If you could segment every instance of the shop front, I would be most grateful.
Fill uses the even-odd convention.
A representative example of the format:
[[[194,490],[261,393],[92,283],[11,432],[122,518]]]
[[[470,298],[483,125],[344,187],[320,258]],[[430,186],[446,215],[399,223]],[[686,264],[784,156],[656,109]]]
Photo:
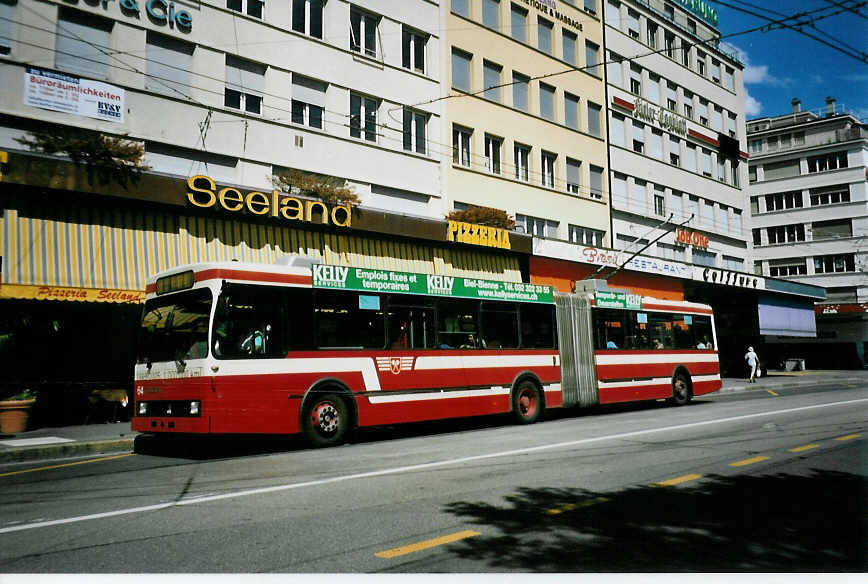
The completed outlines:
[[[148,275],[183,264],[205,261],[272,263],[289,255],[304,255],[322,264],[522,282],[532,238],[514,232],[327,204],[275,192],[266,194],[216,184],[205,176],[182,178],[148,175],[127,190],[117,185],[87,186],[68,163],[56,160],[34,160],[32,155],[10,152],[0,182],[0,363],[0,390],[31,388],[40,391],[34,423],[38,425],[76,424],[94,420],[94,407],[107,411],[107,417],[123,417],[124,409],[101,403],[108,395],[118,402],[131,388],[138,324]],[[32,173],[34,165],[49,166]]]

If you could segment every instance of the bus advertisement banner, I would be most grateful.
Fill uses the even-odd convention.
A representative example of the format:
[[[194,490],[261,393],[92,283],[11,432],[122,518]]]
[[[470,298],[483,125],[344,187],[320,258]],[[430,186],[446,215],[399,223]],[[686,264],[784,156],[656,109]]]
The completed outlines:
[[[553,303],[553,290],[550,286],[516,282],[505,282],[443,275],[423,274],[373,269],[315,264],[312,268],[314,288],[340,289],[369,292],[415,294],[432,295],[485,300],[519,301],[545,303]]]
[[[615,308],[633,310],[641,310],[641,296],[633,294],[629,294],[624,292],[604,291],[597,291],[595,294],[596,306],[602,308]]]

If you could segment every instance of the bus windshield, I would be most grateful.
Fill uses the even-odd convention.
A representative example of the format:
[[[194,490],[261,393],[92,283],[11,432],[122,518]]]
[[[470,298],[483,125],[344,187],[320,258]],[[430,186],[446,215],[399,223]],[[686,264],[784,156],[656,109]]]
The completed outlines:
[[[212,297],[211,291],[205,288],[183,292],[147,301],[144,309],[139,336],[138,363],[146,363],[187,360],[207,357],[208,328]]]

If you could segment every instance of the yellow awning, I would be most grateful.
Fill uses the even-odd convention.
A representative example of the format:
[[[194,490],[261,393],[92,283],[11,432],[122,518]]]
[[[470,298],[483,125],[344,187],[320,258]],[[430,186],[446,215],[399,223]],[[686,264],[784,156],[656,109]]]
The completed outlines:
[[[27,299],[95,302],[130,303],[143,303],[145,298],[145,292],[136,290],[102,289],[26,285],[12,284],[0,284],[0,299]]]

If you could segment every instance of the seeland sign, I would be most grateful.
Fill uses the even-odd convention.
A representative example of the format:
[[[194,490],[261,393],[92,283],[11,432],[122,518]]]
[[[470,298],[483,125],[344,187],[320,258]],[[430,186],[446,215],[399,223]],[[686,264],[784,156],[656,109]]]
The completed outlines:
[[[187,196],[189,204],[202,208],[218,208],[230,212],[243,212],[264,217],[269,217],[293,221],[330,223],[339,227],[351,227],[352,219],[352,209],[350,204],[328,206],[323,202],[296,198],[276,190],[268,194],[258,191],[243,192],[233,187],[226,187],[218,189],[213,179],[204,175],[195,175],[187,180],[188,188]]]

